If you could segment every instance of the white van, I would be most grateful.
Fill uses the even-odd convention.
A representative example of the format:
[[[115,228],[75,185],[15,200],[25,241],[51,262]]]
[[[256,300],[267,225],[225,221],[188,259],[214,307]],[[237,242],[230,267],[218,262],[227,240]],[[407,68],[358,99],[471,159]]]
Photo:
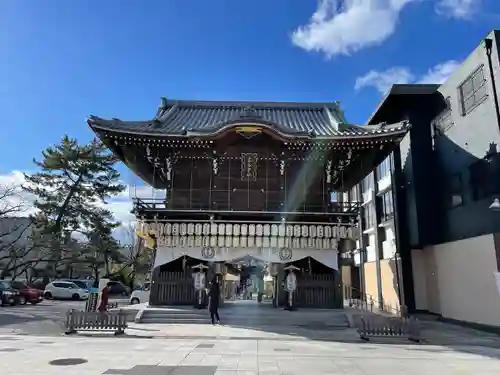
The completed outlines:
[[[150,282],[146,282],[141,288],[133,291],[131,295],[129,300],[130,304],[137,304],[147,302],[149,302],[150,294]]]

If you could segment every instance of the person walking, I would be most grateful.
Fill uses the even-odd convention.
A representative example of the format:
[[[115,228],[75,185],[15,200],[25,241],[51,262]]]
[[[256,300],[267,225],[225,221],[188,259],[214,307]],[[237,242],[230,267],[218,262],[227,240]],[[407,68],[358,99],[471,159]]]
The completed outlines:
[[[106,312],[109,301],[109,295],[111,287],[111,283],[108,282],[106,286],[103,289],[101,293],[101,298],[100,303],[97,310],[102,313]]]
[[[209,288],[209,310],[212,324],[220,324],[220,318],[218,312],[219,303],[220,295],[220,285],[217,276],[214,276]]]

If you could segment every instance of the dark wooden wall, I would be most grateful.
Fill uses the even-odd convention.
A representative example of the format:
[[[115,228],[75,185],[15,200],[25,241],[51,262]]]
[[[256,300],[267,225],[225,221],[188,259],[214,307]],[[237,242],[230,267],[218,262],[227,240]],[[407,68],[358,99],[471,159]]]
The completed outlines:
[[[296,272],[297,278],[297,287],[293,297],[295,307],[300,308],[321,308],[330,309],[343,307],[343,300],[341,283],[339,271],[335,270],[324,265],[312,258],[307,257],[292,264],[297,267],[302,271]],[[283,307],[288,306],[288,292],[285,291],[284,286],[286,278],[286,272],[282,266],[279,271],[279,274],[276,280],[278,287],[278,306]]]
[[[294,294],[294,306],[301,308],[343,308],[343,301],[340,276],[338,271],[331,269],[312,259],[306,259],[293,263],[303,271],[297,273],[297,289]],[[153,274],[154,281],[151,292],[151,305],[196,305],[197,297],[194,287],[191,265],[199,264],[200,260],[187,257],[184,263],[181,258],[156,268]],[[278,295],[277,306],[282,307],[288,305],[288,295],[284,288],[284,283],[286,274],[282,266],[275,281],[278,288]],[[212,280],[214,273],[213,268],[208,268],[206,279],[207,283]],[[205,296],[202,304],[207,304],[209,299]],[[224,290],[224,285],[221,281],[221,290]],[[223,298],[221,294],[221,308],[223,303]]]
[[[247,140],[240,136],[226,139],[225,143],[218,146],[216,154],[200,149],[185,152],[174,164],[171,185],[167,200],[170,208],[177,209],[204,209],[244,211],[301,211],[326,212],[330,199],[325,179],[325,161],[320,155],[294,154],[289,152],[282,156],[282,148],[266,137]],[[255,174],[249,176],[243,170],[242,154],[257,154]],[[280,170],[280,158],[285,158],[286,162],[283,176]],[[217,173],[214,173],[212,156],[217,158]],[[304,156],[311,156],[317,160],[299,160]],[[193,159],[185,156],[192,155]]]
[[[156,268],[153,273],[153,282],[151,290],[150,304],[158,306],[161,305],[197,305],[197,296],[194,287],[193,275],[193,270],[192,266],[202,263],[207,263],[187,256],[184,260],[180,258]],[[202,303],[206,305],[208,300],[205,294]],[[208,272],[206,280],[209,281],[211,276],[210,272]]]
[[[151,292],[150,305],[194,305],[196,302],[196,297],[193,283],[193,279],[191,275],[183,272],[158,272],[154,280]]]
[[[293,295],[294,307],[301,308],[319,308],[326,309],[343,308],[341,289],[336,283],[338,276],[334,273],[327,274],[297,275],[297,288]],[[288,306],[288,291],[287,293],[281,285],[279,295],[278,306],[283,307]]]

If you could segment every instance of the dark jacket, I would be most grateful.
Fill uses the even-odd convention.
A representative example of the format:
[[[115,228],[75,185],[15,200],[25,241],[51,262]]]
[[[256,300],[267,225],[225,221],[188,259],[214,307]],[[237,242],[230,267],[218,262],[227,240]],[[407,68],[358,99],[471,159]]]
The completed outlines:
[[[217,310],[219,306],[220,292],[220,285],[217,283],[212,283],[210,284],[209,293],[209,310],[212,312],[218,311]]]

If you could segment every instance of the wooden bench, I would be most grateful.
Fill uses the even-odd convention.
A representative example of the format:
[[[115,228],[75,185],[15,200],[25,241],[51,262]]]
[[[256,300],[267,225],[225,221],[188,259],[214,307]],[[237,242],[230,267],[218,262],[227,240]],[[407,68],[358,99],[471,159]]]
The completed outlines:
[[[65,324],[66,334],[71,334],[81,331],[114,332],[115,335],[119,335],[124,334],[125,330],[127,327],[127,317],[125,313],[121,312],[114,313],[104,312],[105,313],[73,310],[68,310]]]
[[[372,337],[383,338],[405,338],[414,342],[420,342],[420,326],[418,320],[413,317],[408,318],[372,316],[360,316],[360,323],[357,330],[359,335],[362,340],[367,341]]]

